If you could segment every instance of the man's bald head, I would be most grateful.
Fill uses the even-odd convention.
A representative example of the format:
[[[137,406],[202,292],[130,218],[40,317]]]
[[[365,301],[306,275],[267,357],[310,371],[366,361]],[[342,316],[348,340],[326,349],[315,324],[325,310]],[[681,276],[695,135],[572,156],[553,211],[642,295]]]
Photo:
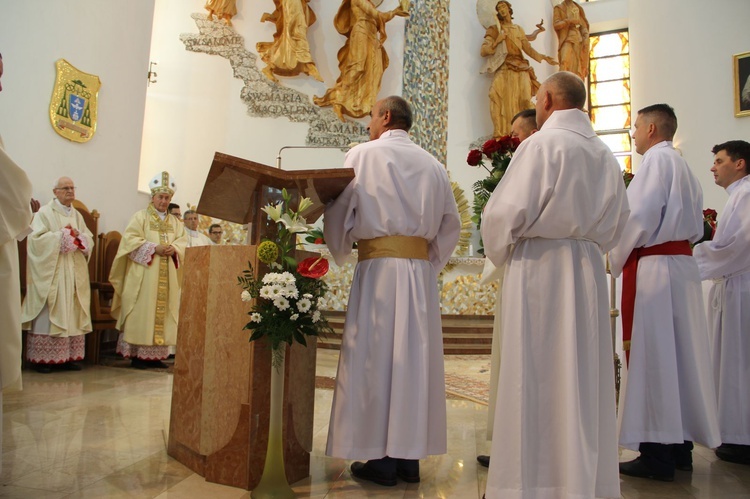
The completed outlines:
[[[577,109],[582,110],[586,102],[587,94],[585,85],[582,79],[578,76],[571,72],[564,71],[560,71],[547,78],[541,86],[536,97],[536,115],[537,123],[540,128],[553,112],[557,110]]]

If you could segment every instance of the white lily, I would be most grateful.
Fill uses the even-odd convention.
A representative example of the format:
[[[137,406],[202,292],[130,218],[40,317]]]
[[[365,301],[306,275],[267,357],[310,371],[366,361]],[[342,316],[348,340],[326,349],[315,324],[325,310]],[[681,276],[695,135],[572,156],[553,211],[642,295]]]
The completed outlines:
[[[307,232],[312,229],[311,225],[306,224],[306,220],[302,217],[298,217],[294,219],[287,214],[283,214],[278,221],[281,222],[290,233],[303,233]]]
[[[274,222],[278,222],[282,215],[281,215],[283,208],[283,203],[279,201],[275,206],[270,204],[263,208],[262,209]]]
[[[299,204],[298,209],[298,213],[301,214],[313,205],[313,203],[310,198],[302,198]]]

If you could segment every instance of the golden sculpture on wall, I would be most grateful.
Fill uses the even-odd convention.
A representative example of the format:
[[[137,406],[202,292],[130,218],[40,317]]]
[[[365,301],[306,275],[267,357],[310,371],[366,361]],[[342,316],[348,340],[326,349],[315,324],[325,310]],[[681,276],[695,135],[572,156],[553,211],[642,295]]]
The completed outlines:
[[[561,71],[570,71],[584,79],[588,76],[589,68],[589,25],[582,7],[572,0],[564,0],[554,7],[553,27],[557,33],[559,41],[558,57]]]
[[[207,17],[209,20],[213,20],[213,16],[223,20],[228,25],[232,26],[231,19],[236,13],[237,15],[236,0],[208,0],[204,8],[209,11]]]
[[[397,16],[408,17],[408,8],[409,0],[399,0],[399,6],[390,11],[382,12],[376,8],[383,0],[343,0],[334,20],[335,29],[348,39],[338,53],[340,75],[332,88],[328,89],[324,96],[312,98],[317,106],[331,106],[338,117],[344,122],[344,114],[358,119],[369,114],[377,98],[381,85],[382,76],[389,63],[388,56],[383,45],[387,37],[385,27],[386,23]]]
[[[82,72],[63,59],[59,59],[55,64],[56,68],[56,79],[50,103],[49,112],[51,123],[56,133],[69,140],[80,143],[89,141],[96,131],[98,100],[98,91],[102,83],[98,76]]]
[[[510,134],[510,122],[513,116],[522,110],[532,108],[531,97],[535,95],[540,85],[528,60],[524,57],[524,53],[538,62],[544,61],[551,65],[557,65],[557,61],[550,57],[539,53],[531,47],[529,42],[535,40],[538,34],[546,29],[541,21],[532,35],[526,35],[522,28],[512,22],[513,11],[510,2],[503,0],[478,0],[477,13],[480,21],[486,30],[480,54],[487,59],[480,72],[494,75],[489,92],[490,112],[493,123],[493,136],[498,137]]]
[[[274,82],[278,81],[274,75],[287,76],[298,76],[301,72],[309,75],[319,81],[323,81],[312,58],[307,37],[307,28],[316,21],[316,16],[308,4],[310,0],[274,0],[275,9],[273,13],[264,13],[261,18],[261,22],[269,21],[275,23],[276,31],[273,36],[274,42],[260,42],[256,45],[258,53],[267,66],[262,71],[264,75]]]

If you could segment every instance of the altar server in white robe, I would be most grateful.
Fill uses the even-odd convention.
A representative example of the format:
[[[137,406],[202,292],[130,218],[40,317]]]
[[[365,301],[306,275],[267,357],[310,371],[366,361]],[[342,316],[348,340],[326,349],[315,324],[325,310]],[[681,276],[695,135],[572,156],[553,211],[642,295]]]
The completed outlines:
[[[60,177],[52,189],[55,197],[36,214],[32,226],[33,231],[27,240],[27,292],[23,303],[21,319],[27,332],[27,357],[39,372],[50,373],[53,366],[76,371],[82,368],[74,362],[84,359],[85,354],[85,334],[92,331],[90,312],[90,284],[88,262],[95,242],[82,216],[71,204],[75,199],[74,181],[68,177]]]
[[[355,177],[333,204],[326,208],[324,231],[325,239],[336,262],[342,264],[351,251],[353,242],[358,242],[358,257],[349,298],[329,428],[326,455],[347,459],[367,459],[351,464],[351,471],[357,477],[388,486],[396,485],[397,477],[408,482],[419,482],[419,458],[446,452],[447,436],[442,334],[437,274],[446,264],[458,241],[461,223],[446,170],[434,157],[411,141],[407,133],[412,123],[412,113],[408,103],[400,97],[392,96],[377,102],[372,111],[369,129],[371,141],[354,147],[346,155],[345,166],[354,168]]]
[[[620,445],[641,452],[637,459],[620,464],[620,473],[670,482],[674,479],[675,469],[692,470],[692,441],[715,448],[719,443],[715,393],[711,378],[708,332],[699,273],[689,245],[703,236],[702,191],[698,180],[672,143],[677,126],[677,119],[671,107],[665,104],[656,104],[639,110],[633,134],[636,151],[645,157],[627,190],[631,214],[619,243],[609,256],[613,276],[623,275],[622,317],[624,342],[628,340],[631,331],[627,377],[621,406]]]
[[[490,464],[486,492],[487,499],[507,498],[552,499],[620,496],[617,459],[614,375],[604,254],[617,242],[628,215],[628,204],[618,163],[606,145],[596,136],[586,112],[581,111],[587,97],[583,81],[571,72],[557,72],[543,83],[536,96],[536,118],[540,129],[518,147],[505,176],[488,201],[483,215],[482,234],[486,254],[497,267],[507,264],[503,284],[502,323],[503,339]]]
[[[715,156],[712,170],[717,185],[727,190],[729,198],[720,216],[713,240],[699,244],[694,249],[694,257],[697,261],[702,280],[713,279],[713,284],[709,296],[708,313],[712,344],[712,359],[715,386],[717,391],[719,422],[722,443],[716,450],[716,455],[721,459],[742,464],[750,464],[750,175],[750,143],[740,140],[735,140],[714,146],[712,151]]]
[[[496,405],[497,386],[502,346],[502,316],[501,311],[504,267],[496,268],[489,259],[485,259],[485,263],[481,278],[480,285],[487,285],[497,280],[496,304],[493,325],[493,333],[491,351],[490,386],[488,411],[487,440],[492,440],[494,417]],[[521,143],[537,131],[536,114],[535,109],[527,109],[516,114],[511,121],[511,137],[518,138]],[[490,455],[478,455],[476,460],[484,467],[489,467]]]

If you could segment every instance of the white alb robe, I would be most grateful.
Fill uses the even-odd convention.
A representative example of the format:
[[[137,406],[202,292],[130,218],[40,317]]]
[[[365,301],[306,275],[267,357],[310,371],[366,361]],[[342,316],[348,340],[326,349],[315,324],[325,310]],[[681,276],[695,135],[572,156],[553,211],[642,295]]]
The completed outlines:
[[[607,286],[603,254],[616,243],[627,219],[628,204],[618,164],[607,146],[597,137],[586,114],[578,110],[554,111],[539,131],[519,145],[503,180],[490,197],[483,214],[482,235],[486,254],[497,267],[506,264],[502,300],[502,348],[496,408],[486,498],[544,498],[620,497],[616,436],[615,395]]]
[[[355,169],[355,177],[335,202],[325,212],[325,239],[336,262],[342,264],[355,241],[391,235],[418,236],[429,242],[429,260],[394,258],[376,258],[357,263],[350,292],[329,428],[327,455],[348,459],[378,459],[387,455],[395,458],[416,459],[446,452],[447,438],[443,348],[437,274],[446,264],[458,241],[460,220],[446,170],[436,159],[412,142],[404,130],[386,131],[379,139],[354,147],[346,154],[345,165]]]
[[[722,443],[750,445],[750,176],[746,176],[727,187],[729,198],[719,218],[714,240],[699,244],[694,249],[694,255],[699,267],[701,278],[714,280],[709,296],[708,313],[711,336],[714,380],[718,399],[719,426]]]
[[[621,405],[620,445],[637,451],[641,442],[672,444],[690,440],[713,448],[719,444],[715,392],[711,378],[708,332],[699,273],[695,260],[688,255],[655,255],[640,258],[638,265],[630,356],[623,401]],[[699,182],[685,161],[667,140],[651,147],[644,155],[642,164],[627,190],[631,214],[619,243],[609,256],[612,276],[619,276],[633,249],[674,241],[696,242],[703,235],[702,192]]]

